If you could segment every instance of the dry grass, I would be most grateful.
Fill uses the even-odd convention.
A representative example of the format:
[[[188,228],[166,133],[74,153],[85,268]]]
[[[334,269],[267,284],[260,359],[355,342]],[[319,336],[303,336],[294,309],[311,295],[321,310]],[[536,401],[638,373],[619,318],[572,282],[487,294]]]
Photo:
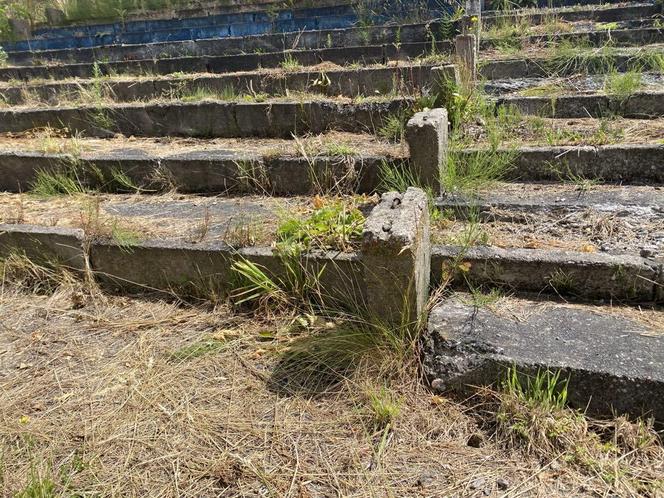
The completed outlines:
[[[568,213],[557,213],[553,211],[532,213],[511,211],[492,208],[484,214],[478,228],[484,232],[483,245],[505,248],[553,249],[592,253],[599,252],[603,249],[613,253],[625,253],[638,255],[641,247],[651,245],[656,247],[658,242],[657,234],[662,223],[661,217],[654,214],[650,216],[643,214],[629,216],[619,215],[616,211],[604,212],[591,209],[572,211]],[[473,222],[453,219],[440,219],[432,229],[432,238],[434,243],[452,243],[468,231]]]
[[[382,380],[363,369],[350,374],[339,386],[314,398],[271,391],[269,381],[281,353],[306,331],[292,325],[292,316],[274,317],[268,321],[255,316],[234,314],[228,307],[190,308],[160,301],[127,299],[86,292],[71,282],[48,296],[27,294],[6,283],[0,296],[0,465],[4,496],[11,496],[38,484],[52,490],[43,496],[93,495],[98,496],[449,496],[595,496],[641,489],[663,471],[661,449],[657,444],[628,461],[635,466],[628,480],[611,480],[573,464],[557,452],[535,455],[519,445],[510,446],[494,431],[496,403],[493,393],[463,403],[431,394],[422,388],[412,367],[400,367],[401,374]],[[399,410],[385,410],[386,406],[397,401]],[[387,421],[377,416],[388,413]]]
[[[37,129],[26,133],[0,135],[0,150],[9,151],[34,151],[48,153],[70,153],[75,150],[82,154],[104,153],[116,151],[120,148],[139,149],[147,154],[165,155],[205,151],[229,150],[242,154],[252,153],[265,156],[301,156],[301,148],[297,141],[284,139],[233,138],[225,139],[204,139],[169,137],[159,138],[122,137],[103,139],[73,137],[54,129]],[[404,157],[408,154],[402,146],[383,141],[373,135],[332,131],[324,134],[299,137],[299,143],[304,144],[309,155],[324,155],[331,144],[341,145],[359,151],[365,155]]]

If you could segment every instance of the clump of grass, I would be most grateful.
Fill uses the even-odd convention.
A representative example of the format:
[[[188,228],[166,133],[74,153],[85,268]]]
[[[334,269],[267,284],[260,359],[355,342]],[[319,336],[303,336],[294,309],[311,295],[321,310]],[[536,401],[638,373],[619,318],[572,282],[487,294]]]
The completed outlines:
[[[357,239],[362,235],[365,219],[363,215],[357,208],[349,207],[340,200],[315,209],[313,213],[305,219],[291,218],[284,221],[277,230],[277,239],[280,243],[300,245],[304,249],[327,249],[348,250]]]
[[[474,151],[469,153],[465,153],[458,149],[452,149],[448,155],[447,166],[444,170],[442,178],[442,185],[447,192],[459,192],[472,193],[485,188],[504,178],[511,168],[518,154],[515,149],[499,150],[493,149]]]
[[[576,286],[576,282],[573,276],[560,268],[557,268],[548,278],[548,285],[558,294],[570,294],[574,290]]]
[[[551,54],[543,64],[550,76],[556,75],[563,76],[571,74],[604,74],[612,71],[615,67],[615,59],[617,52],[610,42],[600,47],[593,47],[587,39],[581,39],[579,40],[563,40],[552,43],[549,50]]]
[[[347,313],[341,313],[328,310],[323,311],[334,317],[334,327],[302,338],[294,342],[283,354],[271,380],[274,385],[280,390],[310,394],[322,393],[351,376],[354,371],[372,372],[371,377],[385,379],[396,376],[411,366],[415,360],[414,353],[419,335],[421,321],[416,323],[405,318],[408,314],[405,309],[402,324],[388,323],[378,317],[369,315],[361,309],[356,308]],[[369,400],[373,419],[377,424],[376,429],[383,429],[398,416],[401,407],[398,399],[386,393],[379,393]]]
[[[555,460],[575,467],[588,475],[597,476],[614,487],[618,494],[627,489],[633,490],[638,464],[642,459],[662,454],[661,442],[653,427],[652,421],[646,422],[639,420],[632,422],[625,417],[619,417],[610,421],[597,421],[588,419],[581,413],[568,407],[569,379],[564,379],[560,371],[554,372],[541,370],[531,375],[517,371],[516,366],[508,370],[497,397],[499,403],[496,412],[496,438],[506,446],[548,460]],[[648,484],[641,482],[639,494],[650,495],[661,485],[661,481]]]
[[[385,121],[381,127],[377,131],[378,136],[386,140],[398,143],[403,142],[405,136],[406,124],[407,120],[405,116],[401,115],[390,115]]]
[[[62,195],[72,196],[87,193],[90,191],[84,182],[78,170],[74,167],[63,167],[65,168],[51,170],[43,169],[39,169],[36,173],[35,179],[31,186],[31,192],[36,195],[43,197],[50,197]]]
[[[64,284],[73,284],[76,280],[75,275],[56,259],[45,258],[38,261],[29,258],[22,252],[13,252],[4,258],[0,259],[0,275],[2,283],[10,282],[27,291],[39,294],[52,294]]]
[[[220,90],[213,89],[208,87],[203,87],[199,86],[194,88],[187,88],[179,92],[179,100],[186,102],[198,102],[208,100],[219,100],[228,101],[237,100],[239,97],[233,86],[228,86],[224,87]]]
[[[401,413],[402,405],[402,401],[389,389],[383,386],[379,389],[371,389],[367,394],[370,411],[371,420],[375,430],[384,430],[389,427],[392,426]]]
[[[456,245],[460,246],[464,248],[469,248],[475,246],[485,246],[489,244],[490,237],[482,225],[478,215],[475,211],[471,211],[470,215],[463,228],[460,234],[453,238],[452,242]]]
[[[330,156],[335,157],[353,157],[359,155],[358,151],[350,145],[342,143],[338,143],[330,143],[326,145],[325,153]]]
[[[607,74],[604,84],[604,90],[607,95],[621,100],[625,100],[641,89],[643,84],[642,77],[642,73],[635,71],[628,71],[624,73],[620,73],[614,70]]]
[[[587,424],[584,417],[566,409],[569,379],[562,380],[560,372],[538,371],[533,377],[518,373],[516,366],[508,370],[501,387],[500,404],[496,415],[498,436],[510,447],[524,447],[526,452],[541,455],[557,454],[573,447],[587,432]]]
[[[302,66],[298,60],[291,54],[287,53],[284,57],[284,60],[280,64],[280,68],[287,72],[291,72],[298,71]]]
[[[229,341],[216,338],[209,338],[181,348],[170,355],[170,359],[178,361],[186,361],[195,359],[201,357],[218,353],[226,349]]]

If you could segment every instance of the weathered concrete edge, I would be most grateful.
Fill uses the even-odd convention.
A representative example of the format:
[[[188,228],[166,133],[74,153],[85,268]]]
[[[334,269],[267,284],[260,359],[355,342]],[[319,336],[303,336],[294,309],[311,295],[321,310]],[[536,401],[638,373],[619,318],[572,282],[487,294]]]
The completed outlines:
[[[619,115],[627,118],[648,119],[664,116],[664,92],[636,92],[628,97],[620,98],[608,95],[597,94],[587,95],[566,95],[550,97],[507,97],[495,99],[498,105],[515,107],[525,114],[536,115],[543,117],[560,118],[585,118],[589,117],[598,118],[613,115]]]
[[[514,13],[506,13],[502,11],[489,11],[483,14],[482,25],[487,28],[502,20],[529,19],[534,23],[540,23],[549,16],[554,16],[560,20],[571,22],[586,20],[592,20],[596,22],[610,22],[640,19],[658,14],[660,11],[657,6],[651,3],[641,3],[628,6],[613,6],[609,8],[600,8],[594,7],[578,9],[567,7],[559,7],[521,11],[518,10]]]
[[[266,74],[258,72],[241,72],[237,74],[218,74],[210,73],[190,78],[170,77],[147,79],[129,79],[111,80],[103,84],[105,89],[115,102],[144,102],[176,95],[188,95],[200,90],[212,92],[232,90],[238,94],[252,92],[258,94],[285,95],[290,91],[303,91],[331,96],[386,95],[403,90],[413,95],[417,90],[430,86],[432,82],[431,69],[436,65],[420,64],[391,67],[365,68],[346,68],[329,71],[312,70],[305,68],[301,70],[276,74]],[[50,105],[56,105],[63,101],[76,99],[83,92],[88,91],[98,83],[89,80],[73,82],[53,81],[7,86],[0,89],[0,97],[10,106],[26,104],[26,93]]]
[[[585,299],[616,300],[626,302],[661,302],[664,297],[664,265],[653,260],[634,256],[526,249],[506,249],[490,247],[474,247],[467,249],[456,246],[438,246],[432,248],[431,281],[435,284],[441,283],[444,275],[456,275],[458,283],[471,285],[504,287],[512,290],[563,295]]]
[[[431,250],[431,283],[439,285],[444,273],[463,271],[463,280],[478,285],[488,285],[508,287],[516,290],[564,294],[582,298],[621,300],[627,302],[664,302],[664,264],[640,257],[555,251],[477,247],[466,250],[453,246],[434,246]],[[129,246],[121,246],[108,241],[88,241],[81,230],[23,225],[0,225],[0,256],[6,256],[17,250],[25,252],[29,257],[42,257],[42,248],[47,248],[46,253],[75,269],[86,270],[86,255],[90,261],[89,269],[106,276],[104,282],[131,282],[161,290],[169,289],[171,284],[186,281],[200,281],[201,277],[219,274],[227,284],[230,278],[230,261],[236,256],[251,258],[270,268],[279,268],[279,261],[270,248],[249,248],[234,250],[223,243],[193,244],[173,240],[145,241]],[[364,276],[361,253],[317,253],[309,256],[310,261],[329,262],[340,267],[340,271],[330,272],[329,291],[333,293],[342,286],[346,292],[356,276]],[[162,269],[170,269],[175,274],[167,275]]]
[[[576,146],[530,146],[513,149],[499,149],[497,153],[516,153],[512,166],[506,173],[506,179],[537,181],[559,181],[561,175],[570,174],[597,179],[607,182],[636,183],[664,183],[664,170],[661,166],[664,162],[664,144],[612,144],[599,146],[582,145]],[[470,155],[479,153],[487,149],[473,148],[463,150],[461,154]],[[565,166],[561,172],[555,168]]]
[[[58,129],[66,128],[92,136],[106,137],[114,133],[138,136],[238,137],[265,137],[288,138],[294,133],[320,133],[332,129],[343,131],[371,131],[381,127],[385,119],[412,105],[413,99],[405,97],[394,99],[356,103],[341,103],[324,99],[299,102],[285,101],[257,103],[227,102],[216,100],[205,100],[194,103],[136,104],[119,104],[100,109],[93,106],[81,107],[43,108],[0,111],[0,132],[19,132],[48,126]]]
[[[66,154],[44,154],[36,152],[5,151],[0,153],[0,191],[19,193],[29,191],[40,171],[63,170],[76,163],[78,178],[91,188],[107,188],[114,173],[122,172],[139,188],[147,191],[158,190],[162,187],[160,178],[167,178],[170,183],[167,188],[175,187],[181,193],[213,193],[236,194],[255,192],[277,195],[305,195],[318,188],[341,183],[356,192],[367,193],[375,191],[381,184],[380,170],[383,164],[395,166],[409,159],[389,156],[374,156],[366,155],[339,157],[321,155],[311,158],[292,156],[265,156],[248,153],[221,155],[199,153],[162,155],[134,154],[119,152],[108,154],[82,154],[79,159]],[[101,184],[99,174],[103,175],[105,181]]]
[[[479,308],[458,298],[451,298],[440,305],[431,312],[428,328],[422,338],[423,368],[426,379],[436,392],[451,390],[467,392],[484,385],[496,385],[509,368],[515,368],[521,376],[534,376],[543,370],[559,371],[563,380],[569,378],[568,399],[570,405],[592,415],[613,417],[617,413],[627,413],[635,417],[654,417],[660,422],[664,422],[664,372],[661,366],[664,344],[662,336],[648,334],[646,328],[624,318],[600,314],[590,310],[560,307],[540,308],[523,321],[498,315],[485,308]]]

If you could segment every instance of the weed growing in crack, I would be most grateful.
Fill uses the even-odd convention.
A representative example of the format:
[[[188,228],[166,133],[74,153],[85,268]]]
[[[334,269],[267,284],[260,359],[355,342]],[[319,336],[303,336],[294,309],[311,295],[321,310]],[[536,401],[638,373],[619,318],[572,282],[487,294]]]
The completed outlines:
[[[549,276],[547,280],[548,285],[559,295],[570,294],[576,287],[576,282],[573,276],[560,268],[559,268]]]
[[[642,73],[635,71],[628,71],[623,73],[613,70],[607,74],[604,84],[604,90],[606,94],[621,101],[626,100],[643,87]]]
[[[358,156],[359,152],[355,148],[350,145],[342,143],[338,143],[329,143],[326,145],[325,152],[328,155],[332,157],[342,157],[342,158]]]

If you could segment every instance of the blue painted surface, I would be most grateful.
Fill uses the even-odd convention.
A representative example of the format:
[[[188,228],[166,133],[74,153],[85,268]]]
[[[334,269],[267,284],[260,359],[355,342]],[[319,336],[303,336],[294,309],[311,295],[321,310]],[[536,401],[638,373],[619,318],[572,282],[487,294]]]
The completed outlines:
[[[96,47],[119,44],[142,44],[159,42],[178,41],[266,34],[272,32],[285,32],[306,29],[319,29],[319,25],[328,28],[344,28],[352,25],[358,20],[349,5],[343,6],[289,10],[284,10],[272,15],[265,12],[255,12],[217,15],[182,19],[133,21],[125,23],[114,23],[38,29],[34,32],[35,38],[30,40],[1,43],[7,53],[27,51],[53,50]]]
[[[100,47],[112,45],[127,45],[207,39],[298,31],[302,30],[339,29],[351,27],[358,22],[351,6],[343,5],[334,7],[283,10],[273,15],[263,12],[255,12],[217,15],[182,19],[133,21],[125,23],[113,23],[55,28],[44,28],[36,30],[34,39],[14,42],[5,42],[1,45],[7,53],[18,52]]]

